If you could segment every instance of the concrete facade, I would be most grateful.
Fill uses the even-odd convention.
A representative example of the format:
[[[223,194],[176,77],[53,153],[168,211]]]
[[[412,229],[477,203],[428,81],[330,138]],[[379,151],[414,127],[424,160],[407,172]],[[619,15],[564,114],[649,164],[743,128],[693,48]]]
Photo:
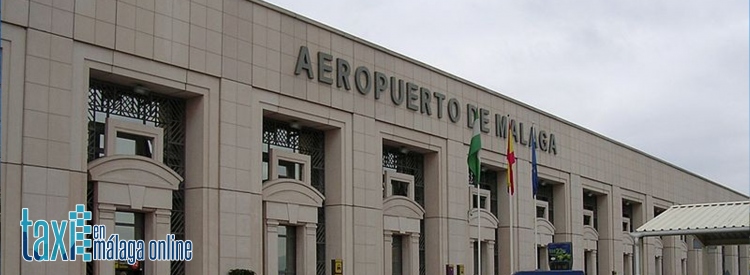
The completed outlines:
[[[325,273],[331,273],[331,259],[343,259],[343,274],[393,274],[393,236],[401,236],[402,274],[418,274],[422,264],[427,274],[444,274],[448,264],[466,266],[466,274],[473,274],[475,240],[481,239],[483,274],[536,269],[535,253],[548,242],[573,242],[574,268],[601,275],[632,275],[633,242],[622,222],[628,221],[635,229],[672,204],[748,200],[746,196],[598,134],[424,64],[264,2],[234,0],[2,0],[2,114],[0,266],[1,274],[87,274],[84,262],[25,262],[20,258],[20,208],[30,208],[34,219],[60,219],[77,204],[86,203],[93,188],[95,222],[113,227],[115,211],[131,211],[145,214],[145,238],[162,238],[172,228],[172,191],[184,192],[184,235],[195,243],[194,260],[185,263],[185,274],[226,274],[233,268],[247,268],[261,274],[278,274],[278,227],[296,227],[296,273],[316,275],[316,229],[325,222]],[[162,141],[162,128],[108,119],[104,154],[90,162],[88,103],[92,80],[145,88],[151,93],[184,100],[184,174],[165,166],[164,144],[154,142],[152,157],[118,155],[112,147],[119,132]],[[688,236],[645,239],[642,274],[748,274],[748,246],[703,247]],[[312,160],[303,153],[263,148],[264,117],[324,133],[324,194],[310,184]],[[487,130],[482,136],[484,169],[497,172],[496,211],[472,209],[466,157],[471,136],[467,103],[487,111]],[[553,200],[546,204],[548,216],[536,219],[537,203],[532,197],[528,125],[555,135],[555,152],[550,140],[538,152],[539,174]],[[422,156],[424,191],[416,192],[414,176],[383,169],[384,148],[399,148]],[[517,124],[516,162],[516,195],[505,193],[506,135],[496,133],[495,125],[506,113]],[[299,178],[280,178],[275,162],[301,166]],[[337,59],[348,61],[350,89],[339,85]],[[147,261],[144,274],[169,274],[170,264]],[[399,88],[395,78],[407,82],[405,101],[398,105],[390,93]],[[312,70],[298,70],[297,65],[303,45],[308,50]],[[116,274],[109,262],[95,264],[94,274]],[[355,68],[368,68],[368,94],[357,90],[366,83]],[[454,123],[448,99],[458,100],[460,118]],[[407,185],[406,194],[396,195],[391,179]],[[420,238],[424,238],[424,261],[419,260]],[[583,220],[596,212],[596,227]],[[594,202],[594,209],[583,210],[586,200]],[[323,207],[325,221],[315,214]],[[442,102],[431,91],[447,96]],[[477,233],[476,223],[481,223],[481,238]]]

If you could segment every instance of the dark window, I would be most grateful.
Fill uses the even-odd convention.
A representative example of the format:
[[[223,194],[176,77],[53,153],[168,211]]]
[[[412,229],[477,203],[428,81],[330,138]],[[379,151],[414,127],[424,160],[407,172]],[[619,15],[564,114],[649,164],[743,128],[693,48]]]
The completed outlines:
[[[490,212],[498,218],[498,200],[497,196],[498,180],[498,172],[490,169],[486,169],[483,171],[481,171],[480,184],[480,189],[482,189],[490,191]],[[470,171],[469,174],[469,185],[476,186],[473,175]],[[476,203],[474,202],[472,207],[476,207]]]
[[[404,196],[408,196],[408,187],[409,183],[401,181],[395,180],[391,180],[391,183],[393,191],[393,195]]]
[[[392,275],[401,275],[403,270],[403,235],[393,235],[392,246]]]
[[[537,261],[536,266],[537,270],[546,269],[546,267],[543,267],[543,263],[546,262],[546,259],[544,259],[544,249],[545,251],[546,247],[537,247],[536,251],[537,255]]]
[[[119,236],[120,240],[144,240],[144,233],[145,229],[144,222],[144,215],[140,213],[116,211],[115,214],[115,231]],[[125,261],[116,261],[114,265],[116,274],[121,275],[138,275],[145,274],[144,269],[144,262],[139,261],[132,265],[130,265]]]
[[[598,205],[597,203],[598,197],[592,194],[593,193],[588,193],[584,192],[583,201],[583,207],[585,210],[589,210],[593,212],[593,221],[590,221],[590,223],[585,225],[592,225],[597,231],[598,229]]]
[[[634,231],[633,230],[633,203],[631,203],[627,201],[623,201],[622,206],[622,217],[631,219],[629,223],[623,222],[623,231],[630,232]]]
[[[294,275],[296,272],[296,227],[279,225],[278,228],[278,244],[277,248],[278,258],[278,275]]]
[[[545,207],[540,206],[536,206],[536,217],[539,218],[545,218],[544,213],[545,215]]]
[[[545,185],[539,185],[538,189],[537,196],[536,195],[537,200],[546,201],[548,204],[547,208],[548,216],[548,221],[554,225],[554,204],[553,189],[551,184],[547,184]]]
[[[667,210],[666,209],[662,209],[662,208],[655,207],[654,210],[654,218],[658,216],[663,213],[663,212]]]
[[[486,203],[487,197],[485,196],[480,195],[479,197],[480,201],[479,208],[485,209],[484,208],[486,207]],[[472,197],[472,208],[477,208],[477,198],[476,194],[474,194],[470,197]]]
[[[289,123],[268,118],[263,118],[262,148],[263,168],[262,166],[263,181],[268,180],[269,150],[271,148],[290,151],[310,156],[311,162],[311,185],[325,196],[325,177],[324,154],[325,132],[316,129],[305,127],[292,127]],[[318,220],[316,232],[316,275],[325,275],[326,256],[325,255],[325,207],[318,207]],[[285,165],[283,169],[279,169],[280,175],[283,171],[285,177],[297,177],[301,175],[301,167],[298,165]]]
[[[298,163],[291,162],[282,160],[280,160],[278,164],[278,174],[279,178],[288,178],[300,180],[302,179],[302,166]]]
[[[473,265],[474,269],[473,274],[476,275],[478,274],[479,270],[479,253],[478,248],[481,249],[479,246],[479,244],[477,241],[473,241],[473,247],[472,251],[473,255]]]
[[[392,169],[398,172],[414,176],[414,180],[415,200],[420,206],[424,207],[424,158],[421,154],[413,152],[403,153],[396,147],[392,147],[383,145],[383,167],[386,169]],[[419,253],[419,275],[425,275],[425,231],[424,220],[420,220]]]
[[[181,99],[168,97],[153,93],[145,95],[134,93],[132,87],[97,80],[90,78],[88,96],[88,162],[104,156],[104,138],[106,118],[111,117],[126,121],[162,128],[164,133],[163,163],[184,178],[185,156],[185,101]],[[184,212],[184,182],[181,182],[178,190],[173,191],[171,219],[171,233],[175,235],[175,239],[184,240],[185,227]],[[172,261],[170,275],[180,275],[185,273],[185,261]],[[90,183],[87,189],[87,209],[94,209],[94,193],[95,185]],[[93,262],[89,262],[86,266],[86,274],[94,274]]]

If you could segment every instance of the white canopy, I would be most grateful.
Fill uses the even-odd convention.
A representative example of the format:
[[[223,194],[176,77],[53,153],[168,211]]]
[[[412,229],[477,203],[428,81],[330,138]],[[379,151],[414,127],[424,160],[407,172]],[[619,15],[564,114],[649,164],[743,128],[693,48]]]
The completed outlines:
[[[634,237],[662,236],[675,235],[693,235],[700,239],[704,245],[719,245],[750,244],[750,201],[742,201],[738,202],[728,202],[682,205],[676,205],[671,207],[666,211],[638,228],[635,232],[630,234]]]
[[[732,202],[710,203],[672,206],[668,210],[641,226],[634,232],[630,233],[636,241],[635,257],[636,275],[640,275],[640,255],[642,237],[680,235],[695,235],[705,246],[718,245],[750,244],[750,201],[741,201],[739,202]]]

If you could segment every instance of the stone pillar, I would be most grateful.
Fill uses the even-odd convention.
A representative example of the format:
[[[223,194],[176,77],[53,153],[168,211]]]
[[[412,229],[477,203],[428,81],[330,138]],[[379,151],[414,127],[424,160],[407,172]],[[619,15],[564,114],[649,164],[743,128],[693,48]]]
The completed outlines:
[[[146,228],[145,237],[146,240],[153,239],[166,239],[166,235],[171,234],[171,210],[159,209],[154,212],[153,217],[154,222],[152,225],[154,230],[150,231]],[[145,261],[145,270],[147,275],[166,274],[170,274],[171,263],[166,261]],[[145,227],[149,228],[149,226]]]
[[[544,270],[545,271],[550,270],[549,263],[549,258],[548,251],[547,247],[538,247],[537,250],[541,249],[541,253],[539,253],[539,259],[540,270]]]
[[[703,268],[703,252],[701,246],[696,246],[697,240],[692,236],[687,236],[687,244],[688,250],[686,272],[687,270],[687,275],[700,275]],[[674,274],[679,274],[675,272]]]
[[[317,224],[308,223],[301,227],[304,231],[299,235],[304,235],[302,239],[298,238],[298,243],[297,247],[302,249],[297,252],[298,256],[297,260],[298,274],[303,275],[316,275],[316,232]]]
[[[659,275],[663,275],[662,272],[662,258],[664,257],[659,256],[655,258],[655,273],[653,274]]]
[[[384,231],[383,248],[383,265],[384,275],[392,275],[392,247],[393,237],[391,231]]]
[[[704,268],[704,274],[706,275],[723,274],[721,263],[721,251],[719,246],[706,246],[703,248]]]
[[[583,237],[583,225],[584,227],[583,218],[583,204],[584,194],[580,175],[576,174],[570,174],[569,187],[569,192],[570,200],[569,205],[571,213],[569,225],[570,229],[565,232],[570,232],[571,240],[573,244],[573,269],[578,270],[584,270],[584,251],[585,253],[584,245],[585,241]]]
[[[420,234],[416,233],[412,233],[408,238],[408,250],[404,250],[404,254],[408,255],[404,261],[404,270],[408,270],[408,273],[404,272],[404,274],[416,275],[419,274],[419,238]]]
[[[494,253],[495,241],[489,239],[486,243],[486,250],[483,255],[487,255],[483,258],[485,264],[484,265],[486,268],[486,272],[483,272],[483,274],[487,274],[491,275],[495,274],[494,271]]]
[[[278,229],[279,223],[275,220],[268,219],[266,222],[265,236],[266,250],[266,255],[265,274],[278,274]]]
[[[616,262],[620,261],[622,251],[615,246],[620,244],[619,237],[615,237],[615,232],[621,232],[618,225],[620,221],[619,190],[617,195],[614,194],[616,187],[613,187],[613,189],[603,195],[597,196],[598,231],[599,235],[598,246],[597,250],[599,263],[597,273],[603,275],[613,275],[612,271],[616,271]],[[619,254],[615,254],[616,250]]]
[[[597,275],[597,267],[596,263],[598,259],[597,258],[597,252],[598,251],[594,250],[588,252],[586,256],[587,258],[588,256],[586,271],[588,271],[589,272],[585,274],[587,275]]]
[[[678,275],[681,267],[679,265],[681,264],[678,256],[676,247],[678,243],[679,239],[675,236],[663,236],[662,239],[662,253],[661,264],[666,275]]]
[[[738,248],[739,249],[738,256],[739,266],[739,270],[738,274],[742,275],[746,275],[750,274],[750,270],[748,270],[748,266],[750,265],[749,259],[749,255],[748,250],[749,246],[747,245],[739,245]]]
[[[101,203],[96,206],[98,212],[96,215],[98,219],[94,224],[103,225],[110,232],[106,232],[106,237],[110,237],[108,236],[115,233],[115,216],[116,208],[114,205]],[[114,261],[94,261],[95,269],[99,271],[94,274],[105,275],[115,274],[114,265]]]
[[[631,254],[623,254],[623,274],[626,275],[633,275],[633,270],[632,265],[633,255]]]
[[[727,271],[733,275],[738,274],[738,260],[737,245],[729,245],[723,247],[723,261],[725,264],[723,268],[723,272]]]

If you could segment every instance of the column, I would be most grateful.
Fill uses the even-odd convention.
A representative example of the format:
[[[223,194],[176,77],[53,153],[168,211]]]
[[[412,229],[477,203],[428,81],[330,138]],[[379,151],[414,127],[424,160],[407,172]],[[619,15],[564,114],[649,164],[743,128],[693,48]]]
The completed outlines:
[[[615,251],[622,253],[620,249],[616,249],[616,244],[620,246],[620,242],[615,243],[615,232],[621,232],[619,228],[619,214],[620,216],[619,203],[614,203],[619,200],[619,190],[617,196],[613,195],[615,191],[613,187],[613,190],[604,195],[597,196],[597,207],[599,226],[598,230],[599,236],[597,254],[599,263],[597,273],[603,275],[612,275],[617,269],[616,267],[620,257],[617,257]]]
[[[722,272],[729,271],[729,274],[738,274],[738,260],[737,245],[729,245],[723,247],[723,261],[725,265]]]
[[[624,265],[623,269],[624,275],[633,275],[632,262],[631,264],[632,258],[632,254],[624,254],[623,257],[623,265]]]
[[[302,234],[304,234],[303,239],[298,239],[298,248],[301,247],[300,251],[297,252],[298,256],[297,263],[298,271],[300,275],[316,275],[316,232],[317,224],[307,223],[300,229],[304,229],[303,230]]]
[[[588,265],[586,268],[588,272],[586,275],[597,275],[597,254],[597,250],[593,250],[588,252],[586,257],[588,257],[587,263]]]
[[[486,264],[484,265],[486,268],[486,272],[483,272],[483,274],[487,274],[492,275],[494,274],[494,261],[495,261],[494,257],[495,241],[491,240],[486,241],[486,250],[484,254],[482,255],[486,255],[483,259]]]
[[[265,274],[278,274],[278,227],[279,223],[275,220],[268,219],[266,222],[265,238],[266,246],[265,256],[266,260],[265,269]]]
[[[153,217],[154,224],[153,225],[154,230],[150,234],[146,228],[146,239],[165,239],[167,235],[171,233],[171,210],[159,209],[154,212]],[[170,262],[162,261],[145,261],[145,268],[146,274],[152,275],[161,274],[169,274],[171,266]]]
[[[702,250],[700,246],[696,246],[697,240],[692,236],[687,236],[687,246],[688,250],[687,257],[687,265],[685,270],[687,271],[687,275],[700,275],[703,268],[703,254]],[[676,272],[672,273],[667,274],[679,274]]]
[[[706,246],[703,248],[704,268],[704,274],[708,275],[719,274],[723,274],[721,263],[721,253],[720,246]]]
[[[384,231],[384,236],[383,243],[384,241],[383,250],[384,254],[383,256],[384,262],[383,260],[383,265],[384,275],[391,275],[392,273],[392,244],[393,240],[392,233],[391,231]]]
[[[739,260],[739,273],[737,274],[744,275],[748,275],[750,271],[749,272],[748,267],[750,264],[748,261],[749,256],[748,249],[748,245],[740,245],[738,246],[739,250],[738,256]]]
[[[419,233],[412,233],[408,238],[408,251],[404,251],[405,255],[409,255],[404,260],[404,270],[408,270],[408,273],[404,272],[404,274],[413,275],[419,275]]]
[[[96,215],[99,219],[94,222],[100,225],[104,225],[107,230],[111,232],[106,233],[107,237],[111,234],[115,233],[115,216],[116,208],[114,205],[101,203],[96,205],[98,212]],[[104,275],[114,274],[114,261],[94,261],[95,269],[99,271],[95,274]]]
[[[663,275],[662,272],[662,257],[660,256],[655,258],[655,274],[658,275]]]
[[[536,249],[541,249],[541,253],[539,253],[540,269],[545,271],[550,270],[548,250],[546,246],[544,247],[539,247]]]

